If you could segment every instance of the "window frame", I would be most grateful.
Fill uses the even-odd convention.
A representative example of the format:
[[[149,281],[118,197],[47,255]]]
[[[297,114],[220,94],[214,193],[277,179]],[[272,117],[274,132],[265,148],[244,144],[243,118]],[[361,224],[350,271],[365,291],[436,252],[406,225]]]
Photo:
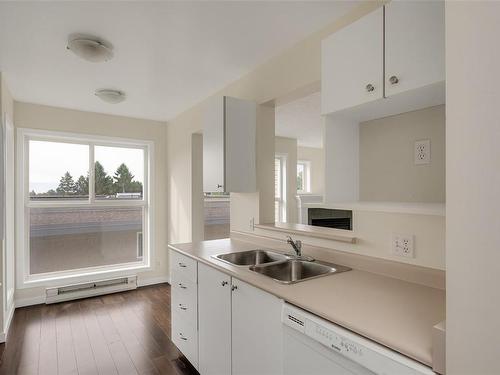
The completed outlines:
[[[19,128],[16,135],[17,139],[16,168],[18,193],[16,199],[17,230],[16,241],[16,249],[17,287],[21,289],[42,285],[47,286],[60,285],[62,280],[74,282],[83,282],[96,279],[96,275],[102,277],[111,277],[129,275],[138,270],[146,271],[152,269],[152,261],[154,254],[154,235],[153,230],[154,206],[152,190],[154,184],[152,171],[154,170],[154,145],[153,141],[114,137],[31,129]],[[143,211],[142,229],[143,235],[143,257],[141,261],[50,272],[30,275],[30,234],[30,208],[48,208],[50,207],[86,207],[93,208],[134,207],[142,207]],[[37,141],[60,142],[89,145],[89,200],[69,200],[35,201],[30,199],[29,192],[29,144],[31,140]],[[144,169],[143,196],[141,200],[136,199],[96,200],[94,196],[95,184],[94,177],[94,150],[95,146],[135,148],[144,150]]]
[[[306,189],[300,190],[296,189],[298,194],[303,194],[310,193],[311,191],[310,182],[312,181],[310,180],[311,174],[311,162],[307,160],[298,160],[297,162],[297,166],[302,165],[304,170],[303,185]],[[298,177],[298,173],[297,171],[297,176],[295,177]]]
[[[281,153],[275,153],[275,160],[278,159],[280,164],[280,174],[279,178],[280,182],[280,197],[275,197],[275,202],[278,202],[279,210],[279,215],[278,222],[287,223],[287,163],[288,155]]]

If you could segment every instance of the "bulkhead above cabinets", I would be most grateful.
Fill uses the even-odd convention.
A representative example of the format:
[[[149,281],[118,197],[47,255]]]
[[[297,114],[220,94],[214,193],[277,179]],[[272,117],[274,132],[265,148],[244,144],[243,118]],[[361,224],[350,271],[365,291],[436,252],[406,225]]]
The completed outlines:
[[[255,102],[225,96],[213,97],[207,102],[203,116],[203,184],[204,192],[235,192],[244,193],[257,191],[256,180],[256,125],[257,107]]]
[[[353,23],[324,39],[322,43],[322,114],[353,113],[352,119],[362,121],[423,108],[444,103],[445,59],[445,26],[443,1],[394,1],[366,15]]]

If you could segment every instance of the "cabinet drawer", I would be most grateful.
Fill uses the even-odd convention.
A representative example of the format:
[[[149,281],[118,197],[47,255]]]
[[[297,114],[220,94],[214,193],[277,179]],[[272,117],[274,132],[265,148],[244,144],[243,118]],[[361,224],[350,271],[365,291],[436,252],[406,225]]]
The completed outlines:
[[[194,282],[185,278],[183,274],[177,271],[173,271],[171,274],[171,281],[172,293],[174,290],[184,295],[189,295],[196,300],[197,290],[197,283]]]
[[[171,300],[171,308],[172,316],[179,317],[195,327],[197,327],[197,299],[196,284],[189,282],[178,282],[172,287]]]
[[[196,283],[197,281],[197,263],[195,260],[181,254],[175,251],[171,250],[170,253],[170,269],[172,274],[176,272],[183,281],[190,281]]]
[[[191,363],[194,367],[198,369],[198,339],[196,326],[193,326],[184,320],[177,318],[174,314],[172,321],[172,341],[177,347]]]

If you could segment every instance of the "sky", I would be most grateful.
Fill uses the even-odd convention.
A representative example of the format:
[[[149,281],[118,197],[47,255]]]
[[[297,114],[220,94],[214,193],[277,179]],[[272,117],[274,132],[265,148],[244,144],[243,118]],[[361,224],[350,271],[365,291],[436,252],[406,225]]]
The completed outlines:
[[[80,144],[38,141],[31,140],[29,146],[29,191],[35,190],[36,193],[40,193],[45,192],[50,189],[56,189],[59,184],[60,178],[68,171],[76,182],[80,175],[87,175],[89,161],[89,146]],[[108,174],[112,176],[121,163],[125,163],[137,181],[144,182],[144,153],[142,149],[138,149],[114,147],[95,146],[95,160],[100,162]]]

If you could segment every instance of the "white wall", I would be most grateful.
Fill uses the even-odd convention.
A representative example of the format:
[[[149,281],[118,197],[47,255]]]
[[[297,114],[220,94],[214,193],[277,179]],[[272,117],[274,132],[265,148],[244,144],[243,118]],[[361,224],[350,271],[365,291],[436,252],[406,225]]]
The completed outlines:
[[[322,246],[353,252],[441,269],[444,269],[444,218],[418,215],[378,214],[362,213],[357,217],[363,228],[360,245],[347,246],[331,241],[322,241]],[[340,21],[311,36],[287,50],[213,95],[227,95],[256,101],[262,103],[292,95],[307,87],[318,89],[317,84],[320,80],[321,64],[321,39],[382,5],[378,2],[365,2]],[[191,185],[192,181],[191,135],[202,130],[201,118],[204,100],[197,105],[168,122],[167,139],[168,165],[169,239],[172,243],[179,242],[187,242],[191,241],[192,205]],[[262,152],[270,154],[261,156],[262,165],[258,169],[258,179],[269,181],[263,193],[245,194],[231,194],[231,229],[245,232],[262,233],[258,230],[252,231],[250,224],[251,219],[255,218],[257,222],[270,222],[274,219],[273,211],[267,210],[265,214],[264,209],[274,207],[273,200],[274,195],[273,190],[274,184],[272,159],[274,154],[274,108],[261,105],[258,111],[262,112],[258,121],[261,126],[258,131],[265,132],[272,128],[272,135],[268,138],[261,136],[258,155]],[[400,233],[416,234],[416,259],[392,257],[390,251],[392,231]],[[371,222],[376,231],[369,230]],[[285,238],[279,234],[273,234],[278,238]],[[262,126],[267,121],[269,127]],[[360,143],[356,135],[356,144]],[[359,176],[357,172],[351,176]],[[270,213],[270,217],[264,217]]]
[[[287,222],[293,223],[297,223],[298,217],[297,206],[297,202],[296,198],[297,194],[297,139],[282,137],[275,137],[275,154],[286,156],[286,200]]]
[[[358,200],[359,196],[359,124],[349,121],[343,121],[326,116],[325,121],[325,137],[324,141],[325,155],[325,203],[348,202],[353,202]]]
[[[325,174],[325,160],[324,149],[322,148],[304,147],[298,146],[297,151],[297,161],[309,161],[311,170],[310,173],[310,183],[311,193],[316,194],[324,194]]]
[[[305,244],[383,259],[441,270],[445,270],[445,217],[439,216],[390,213],[354,210],[353,215],[353,233],[357,239],[355,244],[339,242],[294,234],[294,238],[302,240]],[[392,237],[394,233],[414,235],[415,258],[405,258],[392,255]],[[271,231],[256,229],[255,234],[284,240],[287,234]]]
[[[213,95],[227,95],[263,103],[282,97],[308,86],[315,84],[320,81],[321,65],[321,40],[326,36],[345,26],[382,5],[378,2],[364,2],[340,20],[300,42],[219,91]],[[189,186],[191,186],[191,134],[202,130],[201,114],[206,99],[168,122],[167,150],[168,154],[168,168],[169,238],[171,242],[187,242],[191,240],[191,192]],[[246,198],[241,198],[246,202],[255,202],[261,207],[272,207],[273,194],[263,193],[263,199],[259,198],[259,194],[251,194]],[[248,230],[248,223],[255,214],[262,210],[256,209],[246,210],[245,206],[238,210],[239,216],[238,221]],[[273,134],[268,141],[270,145],[269,149],[274,153],[272,145],[274,141],[274,124]],[[272,165],[270,165],[266,173],[270,174],[272,182]],[[259,220],[272,220],[272,216],[264,219],[262,211]],[[233,222],[233,206],[230,211]]]
[[[155,150],[154,171],[155,182],[154,191],[155,195],[154,220],[155,224],[154,229],[155,236],[154,241],[154,256],[151,261],[153,270],[139,273],[139,282],[141,283],[153,280],[161,280],[166,281],[168,276],[167,237],[167,214],[166,197],[167,191],[166,166],[166,123],[93,113],[24,103],[15,102],[14,108],[15,124],[16,128],[29,128],[97,135],[112,136],[153,141]],[[16,289],[16,303],[20,303],[38,298],[44,294],[45,289],[38,288]],[[17,253],[22,249],[16,249]]]
[[[445,105],[425,109],[365,122],[360,124],[359,136],[360,168],[360,200],[365,201],[433,202],[445,202]],[[414,164],[414,141],[429,139],[431,144],[431,164],[419,165]]]
[[[451,1],[446,3],[446,183],[446,254],[447,286],[446,358],[448,374],[500,374],[499,348],[500,326],[500,167],[500,76],[497,71],[500,64],[500,50],[497,45],[500,32],[500,2],[457,2]]]

